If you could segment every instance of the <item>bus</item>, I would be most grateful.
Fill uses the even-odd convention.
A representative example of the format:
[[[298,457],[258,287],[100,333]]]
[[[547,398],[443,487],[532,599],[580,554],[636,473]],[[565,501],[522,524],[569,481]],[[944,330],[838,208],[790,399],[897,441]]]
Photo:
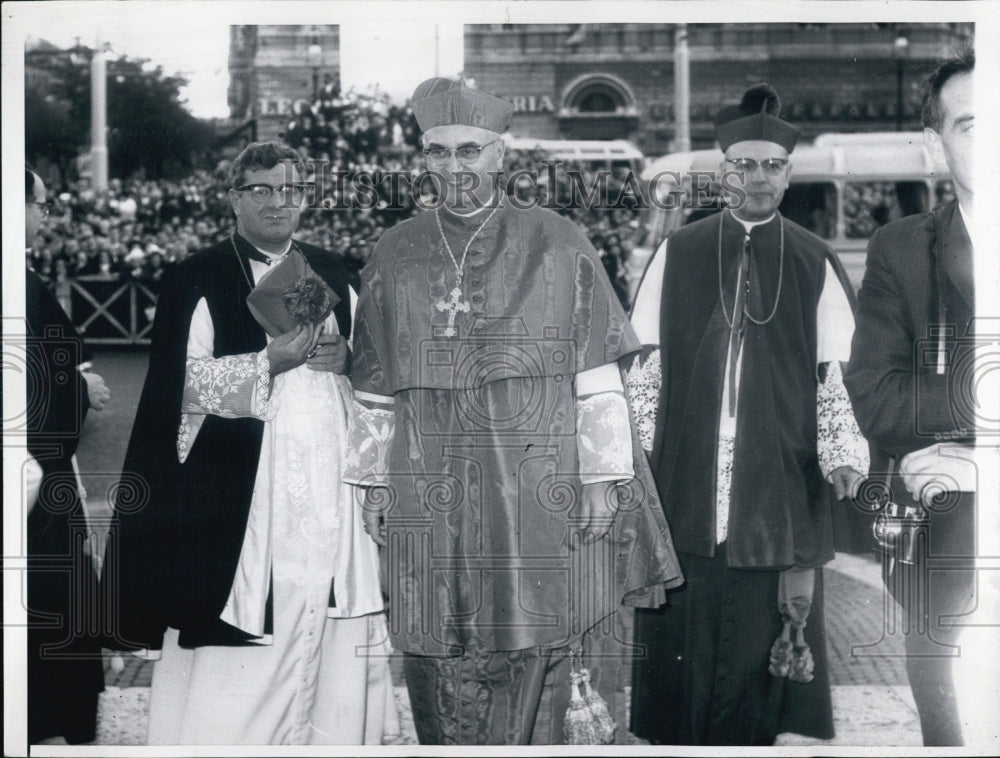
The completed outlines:
[[[639,173],[645,162],[642,152],[632,143],[626,140],[549,140],[526,137],[516,137],[505,133],[504,138],[507,151],[543,151],[545,159],[562,163],[581,164],[594,169],[624,167]]]
[[[877,228],[897,218],[928,211],[955,198],[949,173],[935,166],[919,132],[822,134],[810,145],[799,145],[790,156],[792,168],[789,185],[779,209],[783,215],[826,240],[842,262],[856,290],[863,279],[867,242]],[[664,208],[650,202],[642,213],[640,238],[627,263],[627,278],[632,296],[652,254],[669,234],[692,218],[692,213],[704,214],[690,207],[691,187],[684,186],[686,202],[675,208]],[[674,176],[689,177],[695,172],[719,173],[723,156],[718,149],[671,154],[650,162],[640,176],[662,200],[671,192],[679,192]]]

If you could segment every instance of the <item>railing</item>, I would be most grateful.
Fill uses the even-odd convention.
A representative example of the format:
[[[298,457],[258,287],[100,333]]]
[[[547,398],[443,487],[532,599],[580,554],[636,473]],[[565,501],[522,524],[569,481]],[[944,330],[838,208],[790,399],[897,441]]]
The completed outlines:
[[[83,276],[70,280],[71,316],[73,322],[87,344],[128,345],[149,345],[157,294],[158,282],[137,280],[122,281],[121,279],[99,276]]]

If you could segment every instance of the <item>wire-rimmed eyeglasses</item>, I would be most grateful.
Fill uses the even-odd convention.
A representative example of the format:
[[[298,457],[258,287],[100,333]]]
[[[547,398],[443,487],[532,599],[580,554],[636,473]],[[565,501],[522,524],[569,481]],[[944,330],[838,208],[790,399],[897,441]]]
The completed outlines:
[[[252,200],[259,203],[263,203],[269,201],[276,192],[281,195],[283,199],[290,197],[295,202],[301,201],[310,186],[309,184],[285,184],[276,187],[268,184],[260,183],[246,185],[233,188],[238,192],[248,192]]]
[[[453,150],[440,146],[432,146],[423,150],[424,155],[432,162],[437,163],[443,163],[450,159],[451,155],[454,154],[458,160],[464,164],[469,164],[473,163],[478,159],[485,148],[499,141],[500,137],[483,145],[471,144],[461,145]]]
[[[53,205],[49,202],[43,201],[38,201],[32,200],[27,203],[38,206],[42,213],[43,217],[47,217],[50,213]]]
[[[766,174],[773,175],[779,174],[789,163],[788,159],[776,158],[768,158],[760,161],[750,158],[727,158],[726,162],[734,166],[737,171],[747,173],[752,173],[759,165]]]

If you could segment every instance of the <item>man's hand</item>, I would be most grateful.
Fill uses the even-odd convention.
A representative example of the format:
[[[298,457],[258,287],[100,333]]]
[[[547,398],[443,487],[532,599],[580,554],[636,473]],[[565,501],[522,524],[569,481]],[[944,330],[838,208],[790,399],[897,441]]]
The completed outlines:
[[[345,375],[348,370],[348,361],[350,353],[346,339],[338,334],[322,334],[312,352],[308,353],[306,362],[309,369],[317,371],[327,371]]]
[[[903,457],[900,462],[900,474],[904,484],[912,496],[926,506],[932,505],[930,501],[937,495],[953,492],[975,492],[977,488],[977,476],[978,470],[974,460],[974,450],[972,446],[955,443],[939,443],[910,453]]]
[[[366,532],[379,546],[386,547],[387,543],[385,531],[384,514],[384,508],[389,499],[387,487],[374,486],[365,488],[364,503],[362,510],[363,527]]]
[[[85,371],[81,374],[86,381],[90,408],[96,411],[101,411],[109,401],[111,396],[110,391],[106,385],[102,377],[89,371]]]
[[[272,340],[267,347],[267,353],[271,377],[276,376],[300,365],[305,362],[308,354],[316,345],[322,333],[322,324],[312,324],[310,325],[300,325]]]
[[[853,500],[857,496],[865,477],[851,466],[842,466],[833,470],[830,475],[835,492],[838,501],[848,498]]]
[[[618,501],[615,482],[609,481],[582,485],[580,514],[581,513],[584,542],[588,544],[595,542],[608,532],[618,509]]]

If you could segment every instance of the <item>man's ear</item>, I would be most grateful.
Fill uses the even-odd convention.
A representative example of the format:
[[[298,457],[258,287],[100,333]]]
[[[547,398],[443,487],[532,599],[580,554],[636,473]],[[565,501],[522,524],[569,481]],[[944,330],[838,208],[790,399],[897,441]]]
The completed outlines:
[[[929,128],[923,128],[923,134],[924,142],[935,164],[940,167],[946,167],[947,163],[942,141],[940,134],[936,130]]]
[[[228,191],[228,198],[234,213],[238,218],[240,214],[239,204],[240,193],[231,187]]]

